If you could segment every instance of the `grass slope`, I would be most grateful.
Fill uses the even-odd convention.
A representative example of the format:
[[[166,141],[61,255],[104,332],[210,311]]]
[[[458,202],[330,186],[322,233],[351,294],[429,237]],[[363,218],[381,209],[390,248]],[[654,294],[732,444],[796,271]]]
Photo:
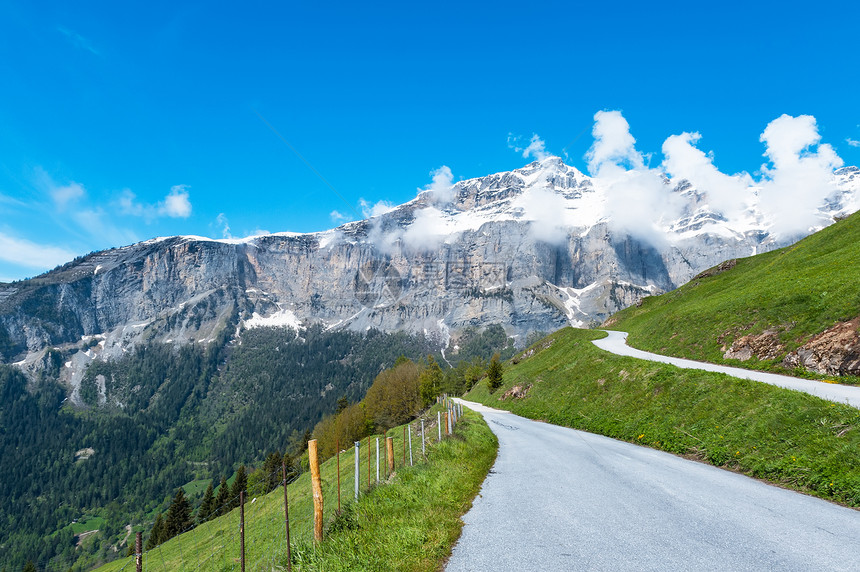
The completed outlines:
[[[734,268],[711,276],[695,279],[678,289],[661,296],[646,298],[640,306],[625,309],[611,318],[611,328],[630,332],[629,341],[632,346],[660,353],[756,369],[779,370],[782,358],[813,336],[841,321],[851,320],[860,314],[860,213],[856,213],[786,248],[740,260]],[[773,361],[759,361],[755,357],[745,362],[724,359],[723,354],[736,338],[749,334],[757,334],[775,327],[786,350]]]
[[[522,415],[684,455],[854,507],[860,506],[860,410],[761,383],[698,370],[682,370],[673,366],[617,356],[596,348],[590,341],[606,335],[596,331],[567,329],[559,331],[534,345],[505,370],[503,387],[491,396],[484,381],[467,394],[467,398]],[[514,385],[528,391],[524,398],[501,398]]]
[[[309,473],[303,473],[288,489],[294,570],[435,570],[448,555],[460,533],[462,515],[468,510],[496,456],[497,441],[479,415],[470,412],[458,425],[454,437],[435,444],[435,428],[427,424],[428,462],[422,461],[419,423],[412,424],[414,467],[403,467],[403,428],[394,428],[387,434],[395,438],[395,475],[388,484],[367,488],[367,440],[363,440],[359,458],[362,495],[358,503],[350,503],[354,493],[354,448],[349,448],[340,458],[341,489],[344,512],[337,518],[337,467],[335,457],[321,464],[324,499],[324,513],[329,531],[323,543],[313,544],[312,499]],[[239,554],[239,512],[237,508],[229,514],[199,526],[144,554],[145,570],[238,570]],[[279,488],[245,506],[245,541],[247,570],[285,569],[286,555],[283,504],[283,488]],[[124,558],[98,569],[104,572],[133,569],[132,558]],[[375,480],[375,439],[373,439],[373,476]],[[380,448],[384,456],[384,441],[380,438]]]

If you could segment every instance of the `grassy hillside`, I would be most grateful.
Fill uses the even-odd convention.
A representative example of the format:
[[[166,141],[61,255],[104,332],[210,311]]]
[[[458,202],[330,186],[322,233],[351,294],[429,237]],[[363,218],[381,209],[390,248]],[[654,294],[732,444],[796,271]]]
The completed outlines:
[[[358,504],[351,504],[354,488],[354,448],[349,448],[339,459],[344,512],[337,518],[337,463],[334,457],[321,465],[327,535],[321,544],[312,543],[312,498],[309,472],[288,486],[294,570],[435,570],[449,553],[460,532],[460,516],[468,510],[495,458],[498,442],[479,415],[470,412],[458,425],[454,436],[436,445],[434,428],[427,422],[428,462],[421,461],[421,444],[417,421],[413,426],[413,445],[414,467],[403,467],[403,427],[393,428],[388,434],[395,438],[395,475],[388,484],[366,488],[367,468],[366,439],[362,444],[360,455],[362,496]],[[229,514],[208,522],[145,553],[144,569],[163,570],[238,570],[239,546],[239,509]],[[286,555],[282,487],[258,499],[245,507],[245,540],[247,570],[285,569]],[[133,569],[132,558],[124,558],[98,569],[105,572]],[[372,458],[375,463],[375,445]]]
[[[634,347],[671,355],[758,369],[779,370],[784,355],[838,322],[860,317],[860,212],[855,214],[784,249],[739,260],[735,266],[722,272],[712,269],[713,275],[698,277],[675,291],[656,297],[646,298],[640,306],[629,308],[615,315],[607,325],[612,328],[630,332],[629,342]],[[759,334],[773,328],[783,348],[774,359],[761,360],[754,357],[748,361],[724,359],[724,353],[737,338],[750,334]]]
[[[502,387],[492,395],[482,381],[465,397],[530,418],[580,429],[694,458],[855,507],[860,507],[860,411],[852,407],[760,383],[697,370],[681,370],[673,366],[617,356],[596,348],[590,341],[606,335],[599,332],[566,328],[546,338],[507,364]],[[504,397],[516,385],[522,397]]]

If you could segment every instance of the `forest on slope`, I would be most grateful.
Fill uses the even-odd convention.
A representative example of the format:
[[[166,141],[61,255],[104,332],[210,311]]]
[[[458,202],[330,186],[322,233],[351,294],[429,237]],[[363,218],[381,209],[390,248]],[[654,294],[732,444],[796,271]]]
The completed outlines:
[[[13,367],[0,366],[0,475],[0,497],[10,500],[0,507],[0,565],[17,569],[30,560],[40,569],[84,569],[126,554],[128,525],[135,530],[149,530],[156,515],[167,507],[179,487],[184,487],[191,503],[197,505],[208,482],[233,474],[239,465],[260,463],[273,451],[301,452],[311,429],[340,403],[360,401],[379,372],[394,365],[400,356],[416,361],[432,360],[449,370],[448,383],[460,385],[470,366],[476,371],[493,353],[513,354],[513,347],[500,325],[467,332],[460,341],[460,352],[445,359],[429,339],[404,333],[326,331],[317,325],[298,332],[287,328],[262,328],[246,330],[233,342],[225,334],[209,345],[192,344],[179,348],[164,344],[141,345],[117,362],[93,362],[81,382],[80,395],[88,408],[75,408],[67,398],[67,389],[57,381],[58,366],[32,383]],[[50,358],[58,365],[67,357],[58,352]],[[99,531],[81,538],[80,533],[95,529]]]

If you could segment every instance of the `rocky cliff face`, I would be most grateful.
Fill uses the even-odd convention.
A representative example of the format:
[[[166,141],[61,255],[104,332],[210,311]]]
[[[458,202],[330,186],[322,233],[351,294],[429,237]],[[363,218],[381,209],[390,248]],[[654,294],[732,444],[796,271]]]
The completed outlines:
[[[210,341],[225,328],[322,323],[331,328],[411,330],[435,337],[441,345],[455,346],[457,333],[465,327],[500,323],[521,342],[530,331],[551,331],[566,325],[592,325],[646,296],[670,290],[719,262],[779,247],[790,240],[774,238],[754,211],[745,220],[730,222],[709,210],[706,198],[684,182],[672,191],[686,204],[682,218],[663,222],[661,238],[647,241],[619,230],[607,214],[605,193],[588,177],[554,157],[511,172],[459,182],[445,201],[428,192],[386,214],[320,233],[267,235],[241,240],[215,240],[196,237],[169,237],[88,255],[35,279],[0,286],[0,360],[33,371],[48,366],[47,348],[57,347],[63,351],[62,377],[74,387],[89,361],[117,356],[142,340],[177,344]],[[848,167],[837,182],[839,191],[820,213],[824,222],[852,210],[858,195],[856,169]],[[550,216],[540,213],[549,201]]]

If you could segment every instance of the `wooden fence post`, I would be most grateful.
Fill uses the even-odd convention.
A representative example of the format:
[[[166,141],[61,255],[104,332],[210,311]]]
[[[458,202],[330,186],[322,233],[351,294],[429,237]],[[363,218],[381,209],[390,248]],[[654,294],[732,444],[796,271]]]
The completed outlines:
[[[137,531],[135,542],[135,554],[136,568],[136,572],[142,572],[142,548],[143,550],[142,541],[142,533]]]
[[[323,501],[317,445],[317,440],[313,439],[308,442],[309,461],[311,476],[313,501],[314,507],[314,540],[318,542],[322,540],[323,536]]]
[[[367,449],[368,461],[367,466],[368,470],[367,487],[369,488],[371,484],[372,480],[372,476],[371,453],[371,438],[372,437],[368,436],[367,441]]]
[[[284,492],[285,527],[286,529],[287,557],[287,568],[288,572],[292,572],[291,561],[291,552],[290,539],[289,518],[288,504],[287,481],[287,475],[286,470],[285,461],[282,457],[283,484]]]
[[[240,530],[239,528],[240,536],[240,567],[242,572],[245,572],[245,546],[244,542],[245,538],[244,529],[245,529],[244,522],[244,491],[240,491]]]
[[[394,471],[394,462],[393,437],[386,437],[386,447],[388,466],[389,474]]]
[[[378,484],[380,479],[379,475],[380,459],[379,438],[377,436],[376,441],[376,483]]]

